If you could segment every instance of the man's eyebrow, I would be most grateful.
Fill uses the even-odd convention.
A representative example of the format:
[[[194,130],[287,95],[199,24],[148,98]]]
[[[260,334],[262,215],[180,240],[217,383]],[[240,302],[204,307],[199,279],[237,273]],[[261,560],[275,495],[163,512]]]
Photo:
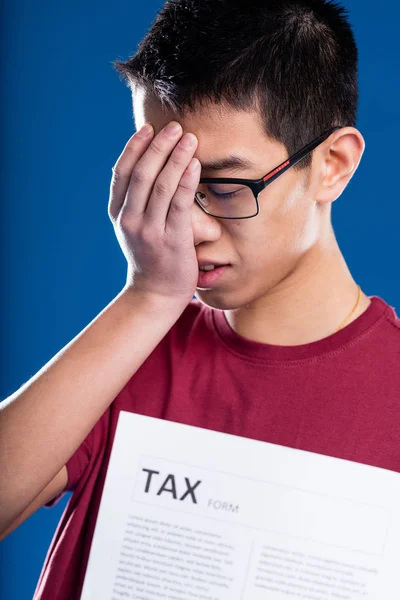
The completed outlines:
[[[254,168],[254,164],[246,158],[235,155],[227,155],[229,156],[220,159],[210,160],[205,162],[201,162],[202,169],[207,170],[218,171],[231,169],[238,170],[247,170],[251,168]]]

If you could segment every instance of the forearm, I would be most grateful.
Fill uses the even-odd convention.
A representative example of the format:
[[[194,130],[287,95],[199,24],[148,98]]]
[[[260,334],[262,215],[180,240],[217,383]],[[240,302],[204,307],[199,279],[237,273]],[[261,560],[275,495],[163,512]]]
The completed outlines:
[[[17,391],[2,403],[0,417],[0,531],[18,515],[40,492],[59,471],[79,446],[119,392],[151,353],[179,317],[183,308],[144,299],[130,290],[124,290],[79,334],[45,365],[42,369]]]

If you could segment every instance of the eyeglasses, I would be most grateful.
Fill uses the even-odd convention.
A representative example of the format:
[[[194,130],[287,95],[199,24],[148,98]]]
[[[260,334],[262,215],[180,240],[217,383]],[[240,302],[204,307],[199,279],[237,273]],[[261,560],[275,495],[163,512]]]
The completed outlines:
[[[308,155],[314,149],[324,141],[335,131],[342,128],[337,125],[323,134],[287,159],[260,179],[255,180],[236,178],[201,178],[199,183],[202,187],[195,195],[195,201],[202,210],[211,216],[226,219],[245,219],[257,216],[260,211],[259,207],[258,196],[263,190],[280,176]]]

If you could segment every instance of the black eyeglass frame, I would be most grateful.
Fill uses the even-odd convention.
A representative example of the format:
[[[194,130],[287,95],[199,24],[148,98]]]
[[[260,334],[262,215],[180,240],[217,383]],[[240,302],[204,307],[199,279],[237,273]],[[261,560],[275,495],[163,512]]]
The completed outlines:
[[[313,150],[330,136],[333,132],[342,128],[341,126],[335,126],[308,144],[300,150],[273,169],[262,178],[255,180],[236,178],[200,178],[199,183],[224,183],[236,183],[245,185],[251,189],[255,198],[257,209],[256,213],[247,217],[225,217],[214,215],[206,210],[196,196],[200,192],[196,192],[195,200],[199,207],[210,216],[223,219],[245,219],[252,218],[258,215],[260,211],[258,199],[259,193],[280,176],[304,158]]]

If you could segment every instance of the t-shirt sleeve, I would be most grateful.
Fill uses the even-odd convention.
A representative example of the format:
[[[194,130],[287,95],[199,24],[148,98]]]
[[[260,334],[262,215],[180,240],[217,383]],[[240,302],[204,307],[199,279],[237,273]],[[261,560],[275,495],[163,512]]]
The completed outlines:
[[[90,467],[96,449],[102,446],[104,442],[105,421],[106,422],[106,412],[94,426],[82,443],[66,463],[67,473],[68,478],[66,487],[63,491],[50,501],[43,506],[51,507],[58,503],[65,493],[73,491],[81,480],[85,473]]]

